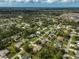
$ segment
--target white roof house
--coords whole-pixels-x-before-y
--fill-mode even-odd
[[[0,50],[0,59],[7,59],[6,54],[9,53],[9,50],[7,49],[3,50]]]
[[[77,47],[79,47],[79,41],[77,41]]]

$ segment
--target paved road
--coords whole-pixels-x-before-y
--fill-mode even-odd
[[[70,47],[71,41],[72,43],[72,36],[73,38],[72,34],[68,42],[68,44],[66,49],[67,53]]]
[[[68,44],[66,48],[66,51],[67,53],[70,47],[71,41],[72,43],[72,36],[73,38],[72,34],[68,42]],[[68,54],[64,54],[63,57],[63,59],[67,59],[64,57],[66,57],[70,56]]]
[[[23,48],[19,48],[22,50],[10,59],[15,59],[13,58],[17,57],[21,58],[21,55],[19,55],[23,52],[24,52]]]
[[[79,59],[79,50],[77,50],[77,53],[75,59]]]

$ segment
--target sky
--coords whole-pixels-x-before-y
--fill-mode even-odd
[[[51,8],[56,7],[79,7],[79,0],[0,0],[0,7],[53,7]]]

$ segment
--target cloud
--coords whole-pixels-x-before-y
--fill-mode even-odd
[[[22,0],[15,0],[18,2],[22,2]]]
[[[48,4],[49,3],[57,2],[59,0],[47,0]]]
[[[20,2],[29,2],[31,1],[36,2],[40,2],[38,1],[43,2],[49,3],[60,2],[64,3],[71,2],[75,2],[77,0],[6,0],[4,1],[13,2],[13,1]]]
[[[72,2],[74,0],[61,0],[61,2]]]
[[[47,0],[48,3],[60,2],[65,3],[70,2],[74,2],[76,0]]]
[[[25,2],[29,2],[29,0],[25,0]]]
[[[70,2],[67,0],[61,0],[61,2]]]

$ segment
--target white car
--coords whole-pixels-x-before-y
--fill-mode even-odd
[[[77,41],[77,47],[79,47],[79,41]]]

